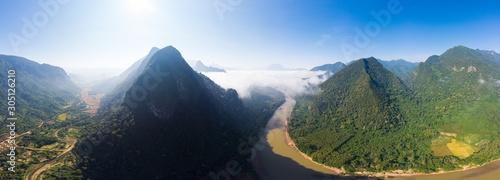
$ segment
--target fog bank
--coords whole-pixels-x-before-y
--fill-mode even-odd
[[[327,79],[323,75],[325,71],[310,72],[312,71],[258,71],[238,70],[236,71],[229,71],[225,73],[216,72],[202,73],[224,88],[231,88],[236,90],[241,98],[249,97],[250,93],[249,89],[253,86],[268,86],[284,92],[288,96],[294,96],[306,93],[315,93],[313,88]]]

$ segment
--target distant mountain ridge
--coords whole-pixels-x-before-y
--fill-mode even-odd
[[[345,67],[346,67],[346,65],[340,62],[336,62],[338,63],[330,64],[326,64],[312,68],[310,71],[326,71],[324,75],[328,78],[332,76],[332,75],[340,70]]]
[[[418,65],[420,63],[414,63],[406,61],[402,59],[388,61],[377,59],[384,67],[393,72],[399,77],[402,79],[404,79],[408,77]]]
[[[146,64],[143,64],[145,60],[149,60],[151,56],[159,50],[157,47],[153,47],[146,56],[140,59],[135,62],[128,68],[122,72],[117,76],[107,78],[100,81],[93,82],[91,85],[89,94],[106,94],[110,93],[114,90],[117,91],[115,87],[126,80],[128,76],[132,74],[137,75],[138,72],[142,72],[143,71]]]
[[[490,58],[497,62],[500,62],[500,54],[499,54],[493,50],[482,50],[476,49],[476,50],[481,52],[487,56],[490,56]]]
[[[393,72],[400,78],[402,79],[406,79],[410,74],[418,65],[419,63],[408,62],[408,61],[401,59],[393,60],[389,60],[391,61],[378,59],[376,60],[381,63],[384,67]],[[350,62],[346,64],[348,65],[350,64],[355,61],[350,61]]]
[[[310,71],[325,71],[334,73],[338,71],[344,67],[346,66],[346,65],[340,62],[338,62],[334,64],[326,64],[312,68]]]
[[[195,66],[192,68],[196,71],[203,72],[227,72],[223,69],[221,69],[213,67],[207,66],[200,61],[197,61]]]

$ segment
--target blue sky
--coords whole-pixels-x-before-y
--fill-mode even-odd
[[[261,68],[271,64],[278,63],[290,68],[309,68],[327,63],[344,62],[370,56],[388,60],[401,58],[412,62],[425,61],[429,55],[439,54],[456,45],[463,45],[474,48],[500,51],[500,13],[498,9],[500,2],[490,1],[372,0],[359,1],[313,0],[193,0],[188,1],[166,0],[18,0],[0,0],[0,54],[8,54],[22,56],[43,63],[47,63],[65,68],[86,67],[111,67],[124,69],[143,56],[154,46],[162,48],[170,44],[179,49],[187,60],[201,60],[207,64],[217,64],[222,66],[240,68]],[[376,13],[389,12],[391,19],[384,27],[371,15],[372,11]],[[369,42],[357,47],[355,41],[359,34],[355,29],[367,34]],[[26,24],[23,18],[36,27],[37,33],[22,33]],[[356,49],[349,57],[342,49],[342,44],[350,45]],[[51,5],[48,12],[39,3],[57,2],[57,8]],[[392,14],[388,6],[395,4],[400,13]],[[365,29],[366,25],[372,25],[370,31],[379,31],[368,36]],[[12,33],[20,37],[13,42],[22,42],[17,45],[11,44]]]

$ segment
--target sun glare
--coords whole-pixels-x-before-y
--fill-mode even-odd
[[[128,3],[128,6],[131,10],[132,12],[137,13],[142,13],[151,12],[155,11],[155,9],[152,5],[151,0],[128,0],[127,5]]]

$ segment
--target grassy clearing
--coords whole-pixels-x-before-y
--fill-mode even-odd
[[[447,144],[447,146],[449,149],[453,154],[453,155],[463,159],[466,158],[476,151],[468,144],[461,142],[455,140],[457,139],[451,139],[452,142]]]
[[[58,119],[63,121],[66,120],[67,113],[62,113],[64,114],[60,114],[58,117]]]
[[[482,140],[474,145],[477,145],[475,146],[481,147],[487,144],[488,142],[489,144],[489,141],[484,139]]]
[[[57,142],[49,145],[42,146],[40,149],[51,149],[58,145],[60,143]]]
[[[79,134],[78,134],[80,130],[78,127],[78,129],[70,128],[68,131],[67,135],[70,139],[73,138],[77,138],[81,135]]]
[[[64,106],[63,109],[65,109],[71,106],[72,105],[66,105],[68,106]]]
[[[480,136],[477,134],[470,134],[466,136],[462,139],[467,143],[470,144],[475,142],[479,142],[480,140]]]

